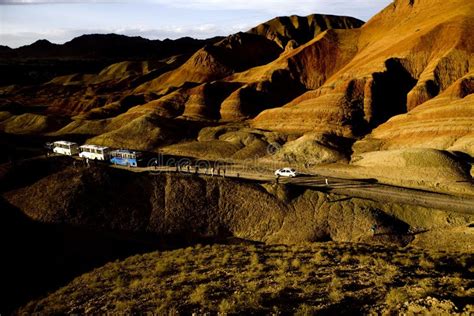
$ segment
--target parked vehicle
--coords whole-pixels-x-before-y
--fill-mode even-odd
[[[140,165],[143,159],[142,154],[141,152],[132,151],[130,150],[121,149],[119,150],[115,150],[110,152],[110,156],[111,156],[110,162],[115,165],[119,165],[132,167],[136,167]]]
[[[43,147],[44,147],[44,149],[48,151],[52,151],[54,148],[54,143],[50,142],[46,142],[48,143],[45,143]]]
[[[94,145],[83,145],[79,147],[80,151],[79,156],[82,158],[86,158],[92,160],[97,160],[108,161],[110,158],[110,151],[109,147],[106,147]]]
[[[71,156],[75,155],[79,153],[79,146],[78,144],[74,142],[64,141],[57,141],[52,143],[53,151],[55,153]]]
[[[57,142],[47,143],[43,146],[47,150],[56,153],[69,156],[73,156],[77,155],[82,158],[90,160],[101,160],[112,164],[133,167],[137,167],[143,165],[143,161],[147,158],[143,152],[124,149],[114,150],[108,147],[95,145],[85,145],[79,146],[76,142],[62,141],[55,141]]]
[[[274,173],[276,177],[280,176],[285,177],[295,177],[298,175],[295,169],[289,168],[283,168],[275,171],[275,173]]]

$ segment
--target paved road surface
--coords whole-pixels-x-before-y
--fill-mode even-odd
[[[427,208],[440,209],[467,214],[474,215],[474,196],[470,197],[466,196],[464,197],[453,195],[393,186],[382,184],[370,179],[362,180],[357,180],[344,178],[326,177],[314,174],[310,174],[292,178],[280,178],[277,182],[293,185],[313,188],[324,192],[337,194],[374,200],[384,203],[391,202],[422,206]],[[275,182],[277,181],[272,171],[259,166],[253,166],[251,170],[238,165],[230,165],[225,173],[225,178],[242,179],[260,182]],[[200,176],[224,177],[223,169],[221,169],[220,175],[217,175],[218,170],[214,169],[214,175],[211,174],[211,169],[200,168],[196,173],[195,167],[190,167],[188,172],[187,168],[181,168],[177,171],[176,167],[154,167],[132,168],[111,165],[111,167],[136,172],[158,173],[167,172],[178,172],[187,174],[197,174]],[[29,159],[45,159],[43,156]],[[326,178],[329,182],[326,186]]]
[[[291,178],[279,178],[278,182],[288,184],[312,188],[330,193],[363,198],[384,202],[400,203],[421,206],[429,208],[440,209],[474,215],[474,197],[463,197],[426,191],[393,186],[378,183],[372,179],[361,180],[327,177],[314,174],[309,174]],[[241,169],[237,166],[232,166],[230,170],[226,170],[225,178],[242,179],[263,182],[275,182],[277,181],[272,171],[261,168],[257,171],[252,171]],[[122,169],[126,169],[137,172],[173,172],[188,173],[187,168],[181,168],[177,171],[176,167],[140,168],[129,168],[117,167]],[[200,176],[218,177],[216,169],[213,176],[211,173],[211,169],[201,169],[197,171]],[[189,171],[190,174],[195,174],[196,170],[191,167]],[[326,178],[329,182],[326,186]],[[224,173],[221,171],[221,178]]]

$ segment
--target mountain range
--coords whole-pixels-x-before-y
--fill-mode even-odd
[[[40,134],[58,138],[81,137],[89,143],[207,158],[243,159],[250,157],[268,161],[282,161],[310,164],[350,161],[356,165],[371,153],[391,151],[396,159],[402,159],[403,150],[418,149],[442,150],[466,157],[474,157],[474,38],[474,2],[466,0],[396,0],[366,23],[354,18],[322,15],[278,17],[244,32],[203,41],[186,38],[174,41],[152,41],[141,38],[116,35],[84,35],[60,46],[43,40],[14,50],[2,47],[0,53],[4,71],[1,91],[0,130],[12,134]],[[35,81],[8,75],[32,61],[36,63],[53,63],[51,72],[61,76],[39,75]],[[62,69],[58,61],[74,63],[74,67]],[[279,150],[269,153],[270,146]]]

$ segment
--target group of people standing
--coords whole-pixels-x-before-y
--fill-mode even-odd
[[[187,164],[188,165],[182,165],[176,164],[175,169],[176,172],[184,172],[198,174],[200,170],[204,170],[204,174],[208,174],[212,176],[221,176],[226,177],[226,170],[225,168],[217,167],[219,168],[211,167],[207,167],[209,166],[203,167],[197,166],[197,165],[193,167],[194,170],[191,169],[191,165]]]

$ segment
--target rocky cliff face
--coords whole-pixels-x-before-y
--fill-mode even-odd
[[[347,29],[358,28],[363,25],[363,22],[357,19],[349,17],[343,17],[328,15],[313,14],[305,17],[298,16],[278,17],[257,26],[249,31],[251,33],[264,36],[278,44],[282,48],[286,48],[290,49],[308,42],[313,39],[326,30],[331,29]]]
[[[405,205],[379,203],[367,200],[327,194],[313,190],[274,184],[243,183],[225,179],[165,174],[152,175],[140,174],[100,167],[85,169],[76,169],[69,167],[22,186],[21,189],[11,190],[4,195],[7,201],[33,219],[40,222],[78,225],[95,229],[136,232],[149,232],[163,236],[184,236],[206,237],[233,236],[249,240],[273,243],[294,243],[326,240],[377,243],[407,244],[413,239],[408,233],[410,228],[425,229],[444,228],[467,225],[469,216],[456,215],[448,211],[433,210]],[[376,224],[380,234],[372,235],[369,228]]]

